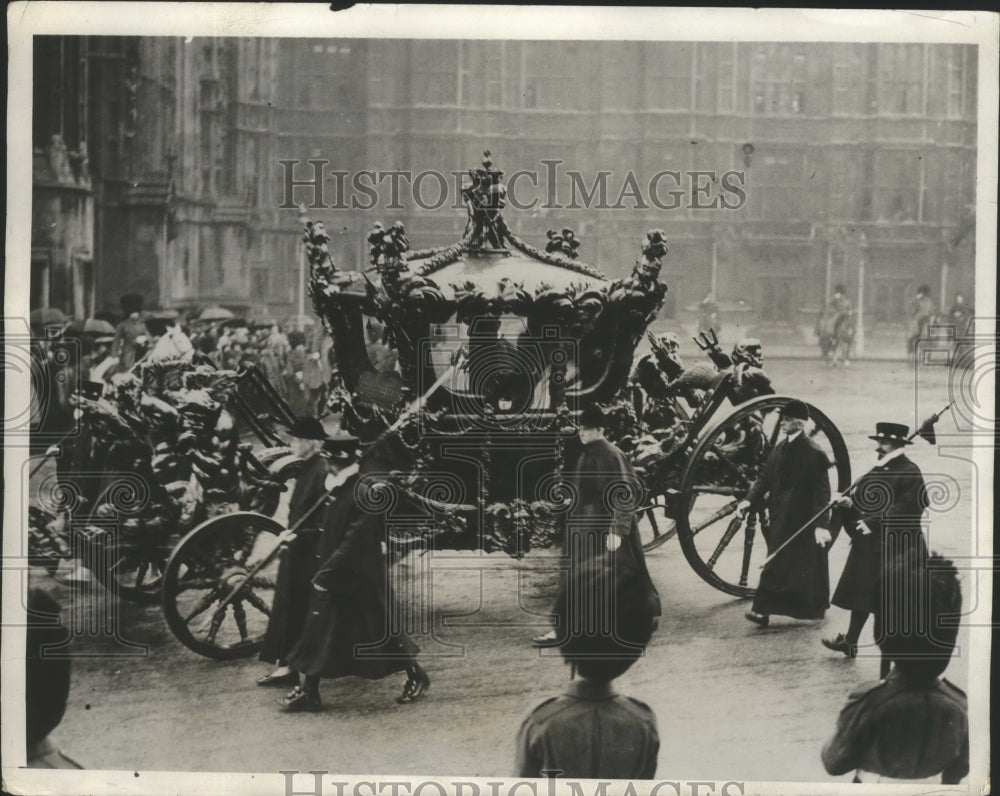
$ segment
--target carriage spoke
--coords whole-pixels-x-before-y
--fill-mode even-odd
[[[769,445],[768,450],[773,450],[781,433],[781,423],[777,422],[770,435],[769,441]]]
[[[143,584],[144,579],[150,568],[149,562],[143,562],[139,563],[135,578],[135,587],[140,588]]]
[[[725,549],[729,544],[741,526],[742,522],[741,517],[735,517],[730,522],[725,532],[716,547],[714,551],[706,563],[710,569],[714,569],[719,558]]]
[[[734,500],[728,503],[718,510],[702,521],[691,527],[692,535],[696,535],[706,528],[718,521],[735,512],[739,502]]]
[[[184,624],[189,624],[199,615],[208,609],[216,600],[219,594],[219,587],[216,586],[199,600],[192,611],[183,619]]]
[[[246,620],[246,614],[242,600],[236,600],[233,604],[233,614],[239,631],[241,643],[245,643],[249,638]]]
[[[735,465],[720,451],[715,451],[716,459],[734,475],[738,478],[741,485],[749,485],[749,480],[741,469]]]
[[[271,614],[271,608],[255,593],[251,591],[247,591],[243,597],[254,607],[269,618]]]
[[[206,635],[206,640],[210,643],[214,644],[217,635],[225,618],[229,603],[224,603],[213,613],[208,631]]]
[[[748,515],[744,538],[744,547],[739,584],[742,587],[747,585],[750,562],[756,529],[757,512],[750,511]]]

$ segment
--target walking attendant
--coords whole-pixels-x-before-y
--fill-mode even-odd
[[[741,517],[749,510],[766,502],[770,521],[764,532],[768,553],[773,555],[781,546],[787,545],[764,566],[752,610],[746,613],[747,620],[766,627],[772,614],[807,620],[822,619],[829,604],[829,584],[827,548],[833,538],[828,530],[830,515],[825,508],[830,496],[827,455],[803,432],[810,415],[804,402],[793,399],[781,409],[780,425],[784,437],[770,454],[760,474],[738,507]],[[813,533],[805,532],[792,539],[803,525],[810,525]]]

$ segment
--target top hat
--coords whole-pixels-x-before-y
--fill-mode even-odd
[[[909,433],[909,427],[904,424],[885,422],[880,422],[876,424],[876,431],[875,435],[870,435],[868,438],[879,442],[886,441],[893,442],[904,445],[912,444],[912,441],[908,439]]]
[[[357,457],[360,441],[356,436],[345,433],[334,436],[327,436],[323,445],[323,453],[330,459],[341,462],[347,462]]]
[[[918,287],[917,291],[917,295],[926,297],[930,295],[931,289],[928,285],[925,284]]]
[[[846,291],[846,286],[842,283],[837,283],[834,288],[834,294],[846,294],[847,290]]]
[[[809,413],[807,405],[802,401],[797,399],[793,399],[783,406],[780,412],[780,416],[783,417],[799,419],[804,421],[809,419]]]
[[[585,407],[581,412],[578,419],[578,426],[585,428],[604,428],[605,420],[604,414],[600,407],[595,404],[592,404]]]
[[[313,417],[300,417],[294,423],[289,426],[289,435],[302,439],[322,441],[326,441],[328,437],[320,421]]]

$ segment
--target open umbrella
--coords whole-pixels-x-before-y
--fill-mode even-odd
[[[215,306],[216,307],[208,307],[204,309],[198,319],[204,321],[208,320],[212,321],[229,319],[234,317],[234,313],[227,309]]]
[[[115,335],[115,329],[111,324],[106,321],[95,318],[87,318],[89,319],[73,321],[65,330],[65,334],[72,335],[88,334],[91,335]]]
[[[61,325],[66,323],[67,319],[64,313],[56,308],[49,307],[32,310],[29,317],[31,325],[38,326]]]

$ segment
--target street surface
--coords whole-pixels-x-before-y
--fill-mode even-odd
[[[158,608],[119,603],[122,637],[149,650],[137,657],[99,657],[116,650],[111,642],[82,635],[75,640],[74,682],[65,718],[53,735],[66,752],[91,769],[274,772],[282,770],[505,777],[513,774],[514,739],[521,720],[534,704],[559,692],[569,673],[555,652],[534,650],[529,638],[547,628],[545,613],[552,597],[556,571],[538,571],[552,553],[538,553],[519,563],[505,556],[445,555],[411,555],[396,567],[397,588],[428,599],[433,633],[416,633],[432,683],[426,700],[411,706],[395,705],[405,675],[374,682],[354,680],[324,681],[321,691],[327,710],[318,714],[285,715],[274,704],[281,691],[255,687],[254,680],[268,668],[255,660],[219,662],[193,654],[172,637]],[[689,568],[675,539],[648,555],[650,569],[663,598],[663,618],[646,656],[618,681],[621,691],[647,702],[657,714],[661,741],[657,779],[830,781],[818,755],[849,692],[863,681],[878,679],[878,652],[872,646],[853,662],[822,647],[819,639],[846,630],[847,612],[832,607],[823,622],[774,621],[769,629],[758,629],[742,617],[750,605],[712,589]],[[765,366],[779,393],[799,396],[824,410],[845,435],[855,475],[872,464],[874,444],[866,438],[881,419],[915,424],[950,400],[946,368],[923,368],[917,378],[905,363],[856,362],[847,370],[830,370],[818,361],[766,361]],[[947,555],[970,554],[974,487],[987,493],[989,484],[974,484],[967,444],[949,448],[944,454],[919,439],[909,452],[926,474],[947,473],[960,488],[948,512],[931,514],[930,547]],[[946,676],[963,689],[968,681],[967,631]],[[106,598],[96,585],[78,598],[80,616],[89,619]],[[843,535],[830,553],[831,586],[836,585],[849,545]],[[35,577],[69,608],[73,594],[40,572]],[[963,573],[965,608],[974,603],[975,574]],[[939,423],[939,433],[955,431],[950,415]],[[870,621],[862,642],[872,643]]]

